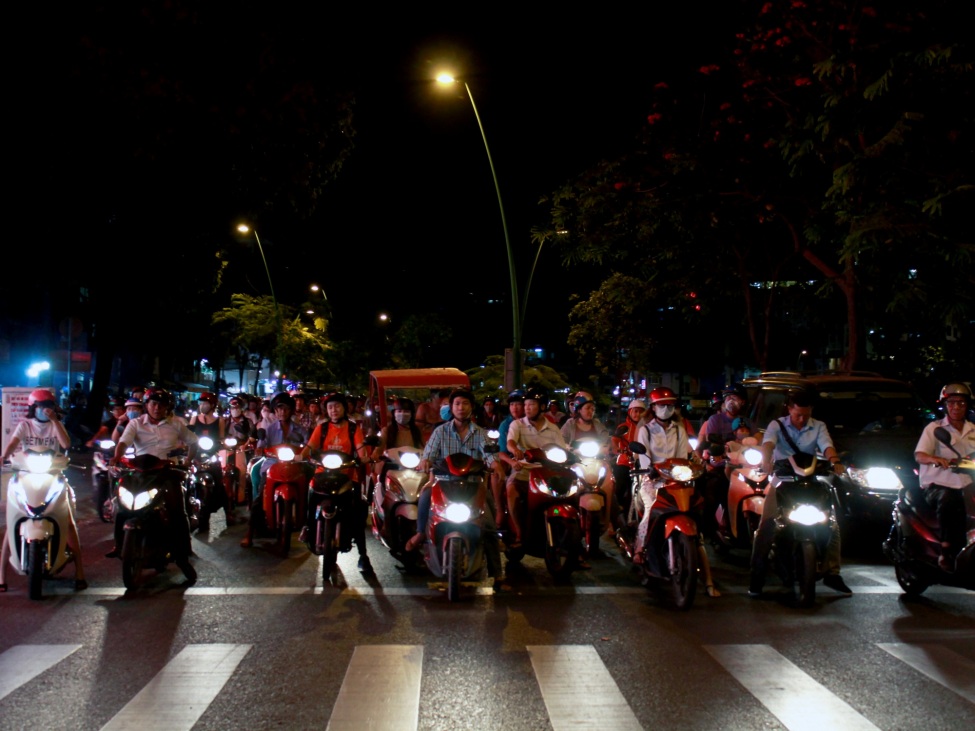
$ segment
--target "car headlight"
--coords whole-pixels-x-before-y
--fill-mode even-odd
[[[451,503],[446,508],[444,512],[445,518],[451,522],[459,523],[468,521],[471,517],[471,509],[467,504],[461,503]]]
[[[897,493],[902,488],[902,483],[897,474],[893,469],[886,467],[871,467],[866,469],[848,468],[848,474],[853,481],[859,485],[866,488],[868,492],[887,493]]]
[[[789,515],[789,520],[803,525],[810,526],[826,522],[828,518],[827,514],[822,510],[811,505],[798,505]]]

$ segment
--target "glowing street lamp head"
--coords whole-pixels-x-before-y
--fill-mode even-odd
[[[245,224],[242,223],[237,226],[237,231],[238,231],[245,234],[250,232],[250,227]]]
[[[448,73],[444,72],[437,75],[436,80],[439,84],[446,85],[457,83],[457,79],[452,75]]]

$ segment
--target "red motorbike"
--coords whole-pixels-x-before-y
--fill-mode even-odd
[[[308,468],[305,463],[295,461],[300,447],[288,444],[281,444],[264,448],[265,458],[276,460],[266,472],[261,509],[257,510],[252,505],[251,520],[252,531],[256,533],[265,528],[275,540],[278,548],[283,556],[287,557],[290,551],[292,535],[296,525],[303,525],[309,478]]]
[[[523,542],[519,548],[510,548],[513,533],[505,531],[503,535],[509,544],[505,554],[510,562],[518,562],[526,555],[543,558],[547,569],[554,578],[564,580],[579,567],[583,550],[579,500],[586,483],[572,467],[579,464],[578,457],[557,446],[527,450],[524,461],[529,469],[528,493],[521,533]]]

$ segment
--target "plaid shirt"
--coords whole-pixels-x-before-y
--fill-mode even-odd
[[[465,438],[462,440],[456,429],[454,421],[450,420],[434,429],[424,448],[423,459],[428,460],[431,466],[448,455],[456,453],[463,453],[484,460],[488,466],[493,465],[495,454],[484,454],[486,431],[471,421]]]

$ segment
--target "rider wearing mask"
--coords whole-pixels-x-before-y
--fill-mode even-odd
[[[246,468],[250,441],[256,437],[256,426],[245,414],[245,400],[239,396],[234,396],[229,399],[229,415],[225,421],[225,429],[227,437],[235,437],[238,441],[238,448],[236,454],[236,465],[240,475],[239,484],[236,488],[240,494],[246,494],[247,472]],[[225,461],[230,456],[228,452],[225,456]],[[227,485],[231,490],[234,486]],[[225,464],[225,468],[229,466]]]
[[[701,454],[709,442],[719,444],[734,440],[733,422],[739,416],[746,402],[745,393],[739,388],[726,388],[722,393],[722,402],[720,410],[709,417],[702,426],[698,434],[699,443],[696,451]]]
[[[653,416],[638,432],[637,441],[646,447],[646,455],[639,455],[640,467],[646,469],[671,458],[700,460],[691,448],[683,417],[677,409],[678,399],[675,393],[667,387],[657,387],[650,392],[650,399]],[[650,475],[644,475],[637,495],[638,507],[642,505],[643,514],[638,528],[634,551],[634,563],[641,563],[651,517],[651,508],[657,491],[657,481]],[[708,556],[699,533],[699,557],[708,595],[712,597],[721,596],[713,583]]]
[[[110,413],[109,417],[103,421],[98,430],[86,443],[86,447],[91,448],[95,447],[100,440],[114,440],[113,435],[120,419],[125,416],[126,410],[126,403],[124,399],[118,398],[112,401]]]
[[[166,389],[154,387],[147,390],[145,396],[145,414],[129,421],[116,446],[115,454],[109,464],[115,466],[131,445],[137,455],[149,454],[168,461],[172,452],[186,445],[188,458],[192,459],[196,450],[197,436],[181,421],[172,415],[173,395]],[[191,553],[190,529],[182,487],[183,473],[176,470],[165,470],[160,481],[172,536],[172,550],[174,563],[182,570],[189,585],[195,583],[198,574],[188,560]],[[124,527],[128,514],[120,509],[116,517],[115,530],[115,547],[105,556],[118,558],[121,550]]]
[[[377,479],[382,479],[389,463],[384,460],[383,456],[386,450],[399,447],[411,447],[417,449],[422,449],[424,445],[423,438],[414,418],[415,408],[412,400],[405,397],[399,397],[394,400],[390,407],[391,420],[388,425],[381,429],[378,442],[372,450],[370,457],[375,466],[375,475]]]
[[[27,417],[17,425],[0,458],[0,464],[5,463],[11,454],[19,449],[23,451],[45,451],[52,450],[62,453],[71,446],[71,439],[64,425],[61,421],[54,393],[46,389],[35,389],[29,394]],[[66,541],[74,556],[75,572],[75,591],[85,590],[88,585],[84,575],[81,545],[74,516],[75,504],[75,495],[69,484],[65,489],[69,491],[67,500],[69,520]],[[3,580],[3,576],[10,552],[9,542],[4,535],[0,555],[0,592],[5,592],[7,587]]]
[[[209,436],[216,442],[221,442],[224,437],[225,429],[224,419],[217,412],[219,401],[217,396],[210,392],[203,392],[198,399],[198,412],[193,414],[189,421],[189,428],[199,436]]]
[[[726,506],[729,487],[728,472],[724,454],[724,445],[735,440],[734,424],[742,412],[746,401],[744,390],[730,386],[722,392],[722,402],[720,410],[709,417],[702,426],[698,435],[698,445],[696,451],[699,455],[704,455],[706,451],[710,451],[710,467],[702,478],[702,491],[705,501],[702,528],[710,537],[717,530],[716,512],[719,505]]]
[[[629,402],[624,421],[619,424],[611,441],[616,458],[613,467],[613,474],[616,487],[616,501],[621,515],[624,520],[629,513],[631,504],[633,487],[630,475],[630,468],[632,457],[626,448],[629,443],[636,440],[647,410],[646,402],[642,399],[634,399]]]
[[[302,452],[301,459],[307,459],[312,450],[337,450],[349,455],[355,455],[364,463],[370,463],[369,447],[365,443],[363,431],[358,423],[347,418],[347,401],[341,393],[331,393],[324,400],[327,420],[316,426]],[[359,556],[358,567],[360,572],[369,573],[373,571],[367,552],[365,525],[369,505],[360,498],[362,489],[351,490],[352,504],[352,537],[357,547]],[[323,497],[309,488],[307,506],[307,521],[300,534],[300,540],[307,542],[309,534],[314,530],[315,512]],[[361,477],[355,467],[349,470],[349,479],[358,483]]]
[[[952,472],[949,468],[951,463],[958,455],[934,437],[935,428],[942,427],[951,434],[951,443],[958,454],[967,457],[975,456],[975,425],[965,419],[968,411],[972,404],[972,390],[963,383],[951,383],[943,387],[938,401],[945,407],[945,417],[926,426],[915,449],[915,457],[920,467],[920,482],[927,503],[935,509],[939,524],[942,550],[938,563],[943,571],[954,571],[954,558],[965,544],[965,530],[966,512],[963,495],[965,488],[972,484],[972,477],[966,474]]]
[[[596,404],[588,393],[581,393],[573,399],[571,411],[572,415],[563,425],[560,431],[566,443],[570,444],[579,439],[587,437],[595,437],[601,442],[607,442],[609,434],[607,427],[599,420],[595,418]],[[604,529],[610,530],[610,536],[615,534],[613,517],[616,513],[615,496],[616,489],[611,471],[603,481],[602,486],[606,493],[606,498],[604,512],[602,518]],[[593,547],[590,551],[589,558],[604,558],[605,554],[597,547]]]

